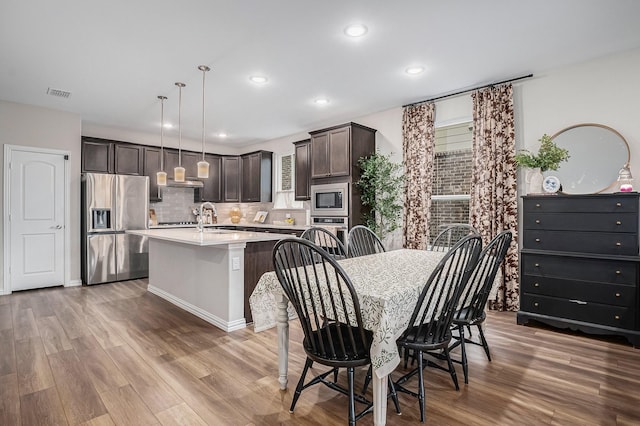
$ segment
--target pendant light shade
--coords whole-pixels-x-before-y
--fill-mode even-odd
[[[203,87],[202,94],[202,160],[197,163],[197,177],[205,179],[209,177],[209,163],[205,159],[205,78],[206,72],[210,71],[209,66],[201,65],[197,68],[202,71],[202,83]]]
[[[164,126],[164,101],[168,98],[164,96],[157,96],[161,101],[161,131],[160,140],[161,144],[160,161],[160,170],[156,174],[156,182],[158,186],[166,186],[167,182],[167,174],[164,170],[163,142]]]
[[[181,120],[182,98],[182,88],[185,87],[185,83],[177,82],[175,84],[179,89],[179,115],[178,119],[179,139],[179,145],[178,166],[174,168],[174,180],[177,182],[185,182],[185,169],[181,163]]]

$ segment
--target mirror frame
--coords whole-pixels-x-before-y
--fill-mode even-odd
[[[626,147],[627,151],[627,157],[625,161],[620,165],[620,169],[621,168],[629,164],[630,160],[630,148],[628,143],[624,137],[620,133],[614,129],[608,126],[596,123],[582,123],[570,126],[559,131],[552,135],[551,138],[553,141],[558,136],[562,134],[575,128],[582,127],[599,127],[608,130],[618,136],[624,143]],[[604,192],[610,189],[616,185],[617,179],[605,187],[599,190],[587,193],[568,193],[562,192],[568,195],[595,194]],[[549,172],[545,173],[545,175],[549,174],[553,174],[553,170]],[[571,155],[571,151],[569,149],[569,155]]]

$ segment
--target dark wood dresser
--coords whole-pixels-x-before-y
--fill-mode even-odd
[[[536,320],[556,327],[572,329],[594,334],[622,335],[636,347],[640,346],[640,290],[639,220],[640,201],[638,193],[622,194],[523,196],[523,232],[520,262],[521,284],[520,309],[517,316],[518,324],[525,324],[530,320]]]

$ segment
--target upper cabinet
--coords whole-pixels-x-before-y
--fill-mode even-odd
[[[295,200],[299,201],[310,200],[310,185],[311,147],[311,143],[310,138],[306,140],[294,143],[295,149],[295,168],[294,166],[295,174]]]
[[[197,175],[197,162],[201,160],[203,154],[194,152],[174,149],[170,148],[164,148],[164,159],[165,170],[169,179],[174,179],[174,168],[180,165],[185,168],[185,177],[188,179],[194,179]]]
[[[143,165],[144,175],[149,177],[149,201],[154,202],[162,201],[161,191],[157,184],[157,180],[156,173],[161,170],[161,152],[160,148],[144,146],[143,151],[144,164]]]
[[[242,202],[272,202],[272,153],[267,151],[259,151],[253,153],[242,155],[242,194],[241,198]]]
[[[135,175],[139,176],[144,174],[143,167],[143,147],[139,145],[119,143],[114,143],[114,173],[118,174]]]
[[[375,150],[375,130],[355,123],[342,125],[309,133],[311,137],[311,178],[315,179],[333,177],[353,177],[355,171],[358,175],[357,161],[360,157],[372,154]]]
[[[239,156],[224,156],[222,159],[222,173],[223,177],[222,182],[223,187],[222,196],[222,202],[240,202],[240,188],[241,180],[240,182],[241,159]]]
[[[82,164],[81,168],[82,172],[99,173],[113,173],[113,156],[113,142],[95,138],[83,137],[81,149]]]
[[[205,154],[205,159],[209,164],[209,177],[203,180],[204,186],[201,190],[201,201],[218,202],[222,202],[222,157],[214,154]]]

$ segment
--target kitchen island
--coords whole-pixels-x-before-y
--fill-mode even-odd
[[[193,228],[175,228],[128,231],[132,234],[149,237],[149,280],[148,291],[161,297],[179,307],[228,332],[246,327],[245,305],[248,305],[248,298],[260,275],[271,267],[271,249],[278,240],[291,236],[286,234],[224,230],[213,228],[208,228],[201,232]]]

